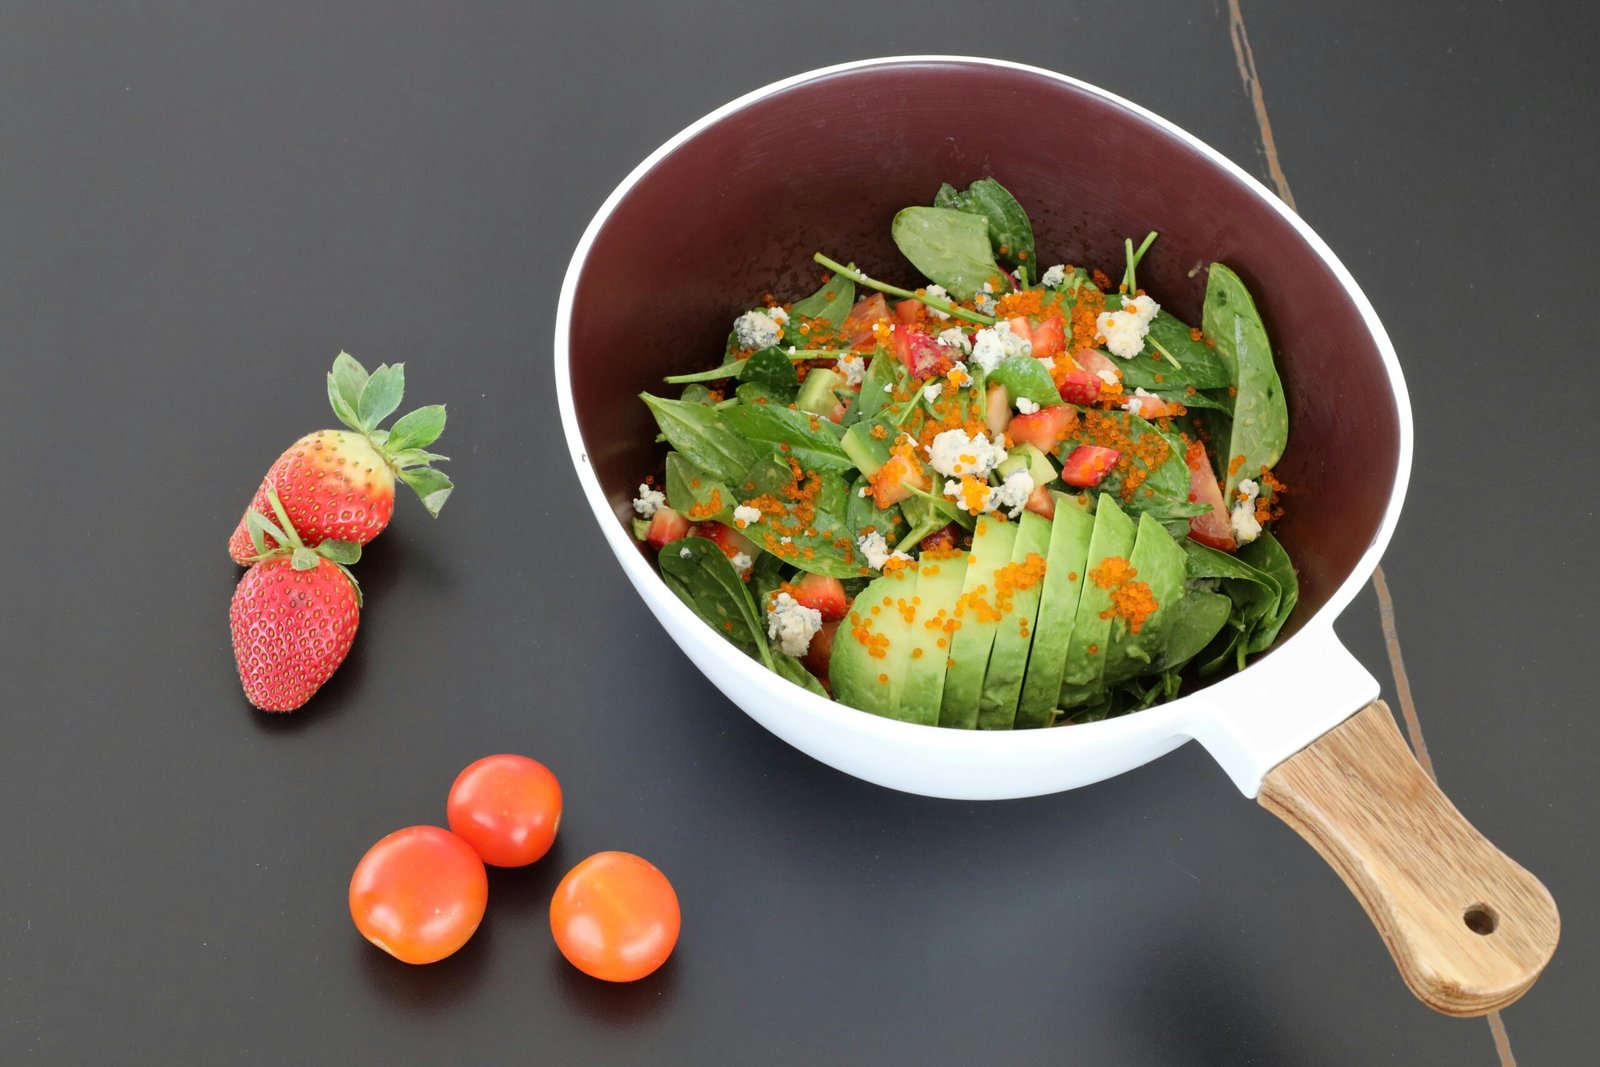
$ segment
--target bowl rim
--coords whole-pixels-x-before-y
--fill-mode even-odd
[[[912,743],[954,752],[980,750],[993,756],[1048,746],[1065,749],[1081,743],[1111,741],[1117,736],[1182,731],[1185,718],[1214,709],[1217,701],[1193,699],[1233,688],[1229,683],[1246,678],[1255,664],[1292,648],[1312,658],[1331,635],[1331,625],[1366,584],[1391,539],[1405,499],[1413,460],[1413,424],[1409,395],[1394,347],[1372,306],[1352,275],[1322,238],[1279,197],[1226,156],[1167,119],[1119,95],[1069,75],[1010,60],[946,54],[915,54],[855,60],[813,69],[774,81],[717,107],[673,135],[636,165],[607,196],[584,230],[574,250],[559,291],[554,330],[554,366],[560,417],[574,470],[605,537],[632,583],[659,617],[670,618],[680,633],[716,637],[716,643],[696,639],[696,644],[721,660],[720,665],[756,691],[776,681],[787,688],[784,703],[837,728],[893,744]],[[1398,440],[1394,486],[1377,531],[1349,574],[1296,634],[1280,642],[1241,671],[1214,684],[1133,715],[1080,724],[1069,730],[972,731],[904,722],[867,713],[813,693],[778,676],[716,635],[668,589],[618,521],[588,460],[572,396],[569,339],[576,288],[595,240],[617,207],[639,181],[685,142],[736,112],[799,85],[852,71],[921,64],[955,65],[1021,72],[1066,85],[1126,110],[1188,146],[1280,215],[1328,268],[1358,312],[1379,353],[1396,404]]]

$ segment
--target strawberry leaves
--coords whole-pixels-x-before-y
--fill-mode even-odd
[[[349,353],[339,353],[327,378],[329,403],[340,422],[368,438],[400,479],[412,488],[431,517],[436,517],[454,487],[449,477],[429,466],[449,458],[425,449],[442,435],[446,422],[445,405],[425,405],[402,416],[386,431],[380,424],[398,409],[404,394],[404,364],[382,365],[370,373]]]

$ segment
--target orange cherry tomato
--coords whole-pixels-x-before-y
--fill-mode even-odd
[[[502,867],[516,867],[534,863],[546,854],[555,840],[562,813],[562,792],[556,777],[543,764],[521,755],[502,754],[483,757],[465,768],[453,783],[446,803],[449,829],[473,847],[486,864]]]
[[[677,896],[665,875],[647,861],[629,853],[612,851],[595,854],[578,864],[561,880],[552,902],[550,916],[552,932],[560,951],[572,964],[593,977],[614,982],[635,981],[655,971],[670,956],[680,933],[681,918]]]
[[[364,937],[399,960],[414,964],[432,963],[453,954],[468,941],[482,920],[487,901],[487,875],[482,861],[470,845],[450,832],[434,826],[414,826],[393,832],[372,846],[357,865],[349,887],[349,906],[354,923]]]

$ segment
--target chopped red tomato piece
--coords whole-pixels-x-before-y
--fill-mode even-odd
[[[841,619],[846,613],[848,601],[843,585],[839,579],[818,574],[806,573],[796,583],[792,596],[801,605],[818,610],[826,620]]]
[[[876,344],[873,328],[876,323],[891,319],[887,302],[880,292],[856,302],[840,327],[838,334],[853,347],[872,349]]]
[[[1063,405],[1051,405],[1031,414],[1020,414],[1012,417],[1007,427],[1007,434],[1014,443],[1027,443],[1046,453],[1051,452],[1070,432],[1077,420],[1077,413],[1073,408]]]
[[[689,536],[691,524],[687,518],[667,507],[662,506],[657,508],[650,521],[646,535],[646,541],[653,547],[659,549],[672,542]]]
[[[1118,450],[1096,445],[1080,445],[1068,455],[1062,467],[1061,478],[1068,485],[1080,488],[1089,488],[1099,484],[1119,460],[1121,455]]]
[[[1236,551],[1237,545],[1219,483],[1202,443],[1197,441],[1189,444],[1184,459],[1191,473],[1190,502],[1209,505],[1211,510],[1190,519],[1190,535],[1197,541],[1210,547],[1229,552]]]
[[[902,326],[918,325],[922,324],[926,317],[926,307],[920,300],[908,299],[897,302],[894,309],[896,321]]]

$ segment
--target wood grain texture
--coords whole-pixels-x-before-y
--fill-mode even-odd
[[[1559,939],[1559,916],[1553,898],[1539,881],[1490,843],[1466,820],[1419,765],[1403,741],[1385,702],[1376,702],[1267,773],[1258,800],[1312,844],[1344,880],[1374,922],[1413,993],[1435,1010],[1453,1016],[1477,1016],[1507,1006],[1526,992],[1547,964]]]

